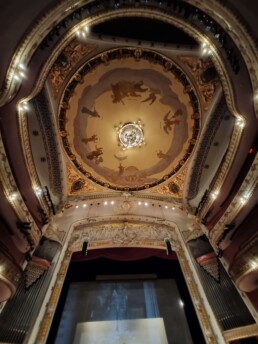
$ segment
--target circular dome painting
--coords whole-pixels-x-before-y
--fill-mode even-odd
[[[106,52],[89,61],[77,72],[68,85],[65,91],[61,102],[59,116],[59,125],[64,147],[75,167],[82,173],[92,180],[103,186],[118,190],[138,190],[155,186],[174,175],[185,164],[191,153],[198,135],[199,125],[199,105],[193,87],[181,69],[167,58],[153,51],[125,48]]]

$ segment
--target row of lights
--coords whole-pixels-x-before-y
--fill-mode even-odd
[[[115,201],[111,200],[113,201],[107,202],[109,201],[104,201],[103,204],[105,206],[109,205],[107,204],[114,205],[115,203]],[[149,203],[147,202],[143,202],[139,201],[138,204],[139,206],[144,205],[146,207],[150,206],[149,205]],[[84,208],[88,207],[87,206],[87,205],[85,202],[82,206]],[[165,209],[169,209],[169,206],[165,205],[164,207]],[[80,206],[78,205],[76,205],[75,207],[77,210]],[[173,210],[175,210],[175,207],[170,208]],[[100,205],[100,203],[97,204]],[[154,206],[154,204],[151,205]],[[161,205],[158,206],[161,207]]]

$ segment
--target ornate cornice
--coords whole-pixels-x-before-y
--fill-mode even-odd
[[[72,40],[63,50],[62,53],[62,57],[64,61],[63,65],[57,60],[52,67],[49,73],[49,80],[52,91],[54,98],[56,98],[61,87],[66,78],[69,73],[73,68],[73,67],[77,65],[79,61],[97,48],[97,44],[90,44],[78,42],[76,40]]]
[[[87,237],[89,240],[89,244],[88,248],[92,249],[100,247],[153,247],[163,249],[164,247],[164,239],[168,238],[171,242],[174,251],[177,251],[178,247],[177,240],[175,234],[175,227],[162,224],[152,223],[148,223],[141,219],[142,221],[122,220],[122,216],[120,221],[113,222],[107,221],[101,224],[97,223],[97,224],[92,223],[83,225],[76,226],[73,235],[74,240],[70,248],[73,252],[81,250],[82,243]]]
[[[152,50],[144,48],[125,47],[121,47],[108,50],[97,55],[90,59],[77,70],[68,83],[63,93],[59,108],[59,114],[58,118],[59,122],[59,128],[64,149],[76,169],[90,180],[100,185],[100,186],[119,191],[136,191],[148,189],[156,186],[169,179],[182,169],[182,167],[190,157],[198,138],[201,118],[199,100],[196,92],[188,77],[180,67],[173,61],[169,58]],[[105,64],[109,61],[118,60],[125,58],[131,57],[134,58],[138,61],[142,59],[162,66],[166,72],[174,76],[181,83],[185,93],[188,95],[191,106],[193,125],[192,133],[185,150],[182,158],[174,168],[174,169],[154,182],[150,183],[140,184],[135,187],[128,186],[124,187],[110,183],[95,177],[92,173],[85,169],[86,165],[82,163],[75,153],[69,141],[66,127],[68,118],[66,113],[69,108],[69,102],[76,87],[81,81],[85,75],[91,72],[100,65]]]
[[[249,325],[240,327],[225,331],[224,332],[223,334],[227,344],[229,344],[235,341],[246,338],[257,338],[258,334],[258,325],[256,324],[251,324],[253,325]]]
[[[64,181],[63,180],[61,155],[61,151],[58,146],[59,144],[56,134],[56,127],[53,114],[51,112],[47,97],[43,90],[42,90],[32,102],[42,135],[43,140],[49,168],[48,172],[51,190],[55,195],[62,195]],[[33,160],[28,160],[29,169],[32,173],[34,170],[34,180],[38,179],[35,165]],[[26,147],[26,153],[27,159],[30,155],[31,147]],[[30,139],[23,136],[23,142],[24,142]]]
[[[7,158],[2,139],[1,132],[0,135],[0,158],[1,162],[0,171],[0,180],[2,188],[6,198],[16,214],[20,222],[28,222],[32,223],[32,226],[30,232],[35,245],[37,245],[41,235],[41,233],[38,227],[32,217],[19,191],[16,183],[10,166]]]
[[[234,260],[229,268],[229,273],[231,277],[232,277],[236,284],[239,289],[248,292],[257,289],[258,264],[258,233],[252,236],[249,240],[240,247],[240,249],[234,258]],[[250,281],[246,281],[249,279],[250,277]]]
[[[14,295],[19,284],[22,276],[22,270],[19,265],[17,265],[13,259],[0,248],[0,268],[1,266],[0,273],[0,282],[5,284],[10,291],[11,293],[11,297]]]
[[[67,162],[67,171],[68,179],[67,184],[68,182],[68,195],[81,195],[89,193],[103,192],[103,189],[89,182],[84,176],[77,173],[69,162]]]
[[[208,344],[215,344],[217,343],[215,335],[213,331],[209,315],[204,305],[196,282],[192,272],[189,267],[185,253],[180,246],[179,241],[177,241],[177,234],[175,231],[168,228],[163,234],[164,235],[168,233],[173,233],[173,237],[177,242],[178,247],[177,252],[178,259],[194,304],[206,339]],[[57,276],[57,279],[54,286],[48,303],[45,312],[36,340],[37,343],[42,344],[46,341],[58,302],[69,265],[72,253],[73,253],[73,247],[76,248],[76,242],[79,238],[80,234],[75,229],[74,234],[71,235],[66,252]],[[90,241],[91,248],[117,247],[112,241],[108,242],[95,241]],[[140,246],[142,247],[152,247],[157,248],[157,244],[157,243],[154,239],[151,244],[147,241]],[[162,247],[158,243],[158,248],[161,248],[165,249],[162,235],[159,240],[162,240]],[[94,239],[94,231],[91,230],[90,234],[92,234]],[[134,245],[127,245],[125,241],[125,246],[136,246]],[[123,238],[128,237],[125,234]],[[119,233],[119,235],[124,235]]]
[[[215,94],[220,84],[219,78],[217,77],[213,78],[210,82],[202,82],[202,74],[209,68],[213,67],[213,61],[209,58],[201,58],[194,56],[180,56],[179,58],[183,63],[190,71],[191,75],[192,74],[201,95],[202,104],[205,111],[209,109]]]
[[[163,184],[163,185],[157,188],[152,189],[151,192],[154,193],[160,194],[166,196],[170,196],[180,200],[184,199],[183,198],[184,188],[186,177],[188,171],[188,167],[187,166],[182,169],[182,170],[169,180],[170,181]]]
[[[198,192],[202,173],[210,148],[216,133],[221,123],[221,121],[228,109],[224,99],[222,99],[216,107],[215,111],[211,115],[207,124],[204,132],[200,138],[200,141],[193,160],[194,164],[191,173],[186,193],[186,199],[189,200],[195,198]]]
[[[233,222],[235,218],[246,204],[251,197],[258,184],[258,154],[257,154],[248,173],[234,198],[224,214],[219,220],[218,222],[209,233],[210,240],[214,247],[217,247],[218,242],[225,228],[226,224]]]

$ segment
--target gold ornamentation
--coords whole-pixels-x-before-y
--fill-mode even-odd
[[[81,195],[87,193],[101,192],[102,190],[101,188],[97,187],[93,184],[88,181],[76,172],[73,168],[70,163],[67,163],[67,167],[68,183],[67,187],[68,189],[68,195]],[[79,189],[77,191],[73,186],[75,182],[81,182],[81,188],[77,188]]]
[[[213,99],[215,93],[220,84],[219,78],[216,78],[211,81],[207,83],[204,83],[201,78],[202,73],[208,68],[212,67],[213,65],[211,58],[209,58],[205,59],[205,60],[198,57],[190,56],[181,56],[180,59],[191,71],[199,89],[202,97],[202,101],[204,110],[206,111],[209,109]]]
[[[30,235],[34,245],[37,246],[38,243],[41,236],[41,232],[39,230],[37,225],[31,215],[20,193],[19,192],[7,158],[2,139],[1,132],[0,134],[0,158],[1,162],[0,171],[0,186],[2,186],[4,193],[6,198],[9,202],[14,211],[21,222],[31,222],[32,226],[30,231]],[[17,196],[14,198],[11,196],[15,194]],[[23,240],[22,236],[20,234],[20,240]]]
[[[74,232],[78,239],[71,246],[71,250],[75,252],[80,250],[82,241],[87,238],[90,238],[89,248],[91,247],[92,243],[106,246],[118,247],[121,246],[146,247],[153,246],[161,248],[164,248],[164,239],[169,237],[173,250],[177,250],[178,244],[174,232],[175,228],[165,225],[142,223],[136,223],[124,221],[124,222],[109,223],[84,225],[77,226]]]
[[[246,201],[251,197],[258,183],[258,154],[257,154],[248,173],[245,178],[239,190],[232,201],[229,207],[209,234],[211,243],[216,247],[218,241],[222,234],[226,224],[228,223],[232,223],[234,219],[241,210],[245,205],[245,201],[244,196],[248,194],[248,198]]]
[[[242,339],[247,338],[255,337],[256,339],[258,336],[258,325],[256,324],[251,324],[253,325],[249,325],[236,328],[229,330],[223,332],[224,337],[226,341],[226,343],[228,343]]]
[[[7,252],[4,252],[2,247],[0,247],[0,265],[1,269],[0,274],[0,279],[1,283],[3,283],[7,286],[11,293],[11,297],[14,295],[19,284],[22,276],[22,270],[20,267],[14,260]],[[5,300],[0,300],[3,301]]]
[[[49,76],[50,85],[51,85],[54,97],[56,98],[61,87],[65,79],[68,74],[79,61],[91,52],[96,49],[97,45],[95,44],[83,44],[75,40],[73,40],[66,46],[62,52],[62,56],[65,62],[63,66],[57,62],[53,65],[50,71]],[[74,78],[79,81],[78,79],[78,75],[75,75]]]
[[[171,196],[171,195],[175,198],[182,199],[183,197],[184,185],[186,178],[188,168],[186,167],[180,171],[175,177],[169,180],[169,182],[162,186],[158,188],[153,189],[152,192],[157,193],[163,195]]]
[[[198,317],[204,333],[207,343],[213,344],[217,344],[217,341],[213,332],[208,314],[206,310],[201,301],[202,299],[195,281],[185,255],[184,251],[181,249],[177,252],[177,256],[184,276],[188,287],[188,289],[196,309]]]
[[[252,291],[257,288],[257,276],[254,281],[250,275],[250,280],[248,284],[244,283],[247,278],[248,280],[248,275],[254,273],[258,276],[258,235],[256,232],[246,243],[242,244],[231,265],[229,269],[229,273],[235,282],[238,288],[241,290],[248,292]]]

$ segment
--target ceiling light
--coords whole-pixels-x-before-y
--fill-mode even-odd
[[[136,147],[140,147],[144,142],[144,135],[141,123],[138,120],[138,123],[134,122],[134,123],[130,122],[123,125],[116,129],[118,134],[119,143],[120,143],[123,149],[126,149]]]
[[[76,204],[75,208],[79,208],[78,204],[77,206]]]
[[[145,202],[144,205],[147,206],[148,206],[148,202]]]
[[[175,210],[175,207],[172,207],[172,210]]]
[[[83,203],[83,207],[86,207],[88,205],[84,204]]]
[[[243,118],[239,116],[239,117],[236,118],[236,125],[242,128],[245,126],[245,123]]]
[[[17,193],[12,193],[9,197],[9,198],[11,201],[15,201],[17,199],[18,195]]]
[[[179,300],[179,303],[181,307],[184,307],[184,304],[182,300]]]
[[[34,191],[37,196],[40,196],[42,193],[42,189],[40,187],[36,187],[35,186]]]
[[[104,205],[107,205],[109,203],[106,201],[105,200]]]
[[[166,204],[165,208],[168,209],[168,206]]]
[[[218,191],[215,191],[211,193],[211,197],[214,201],[216,199],[219,193]]]
[[[142,201],[141,203],[139,200],[138,205],[142,205]]]
[[[115,202],[113,201],[109,202],[112,204],[110,205],[114,205]]]

